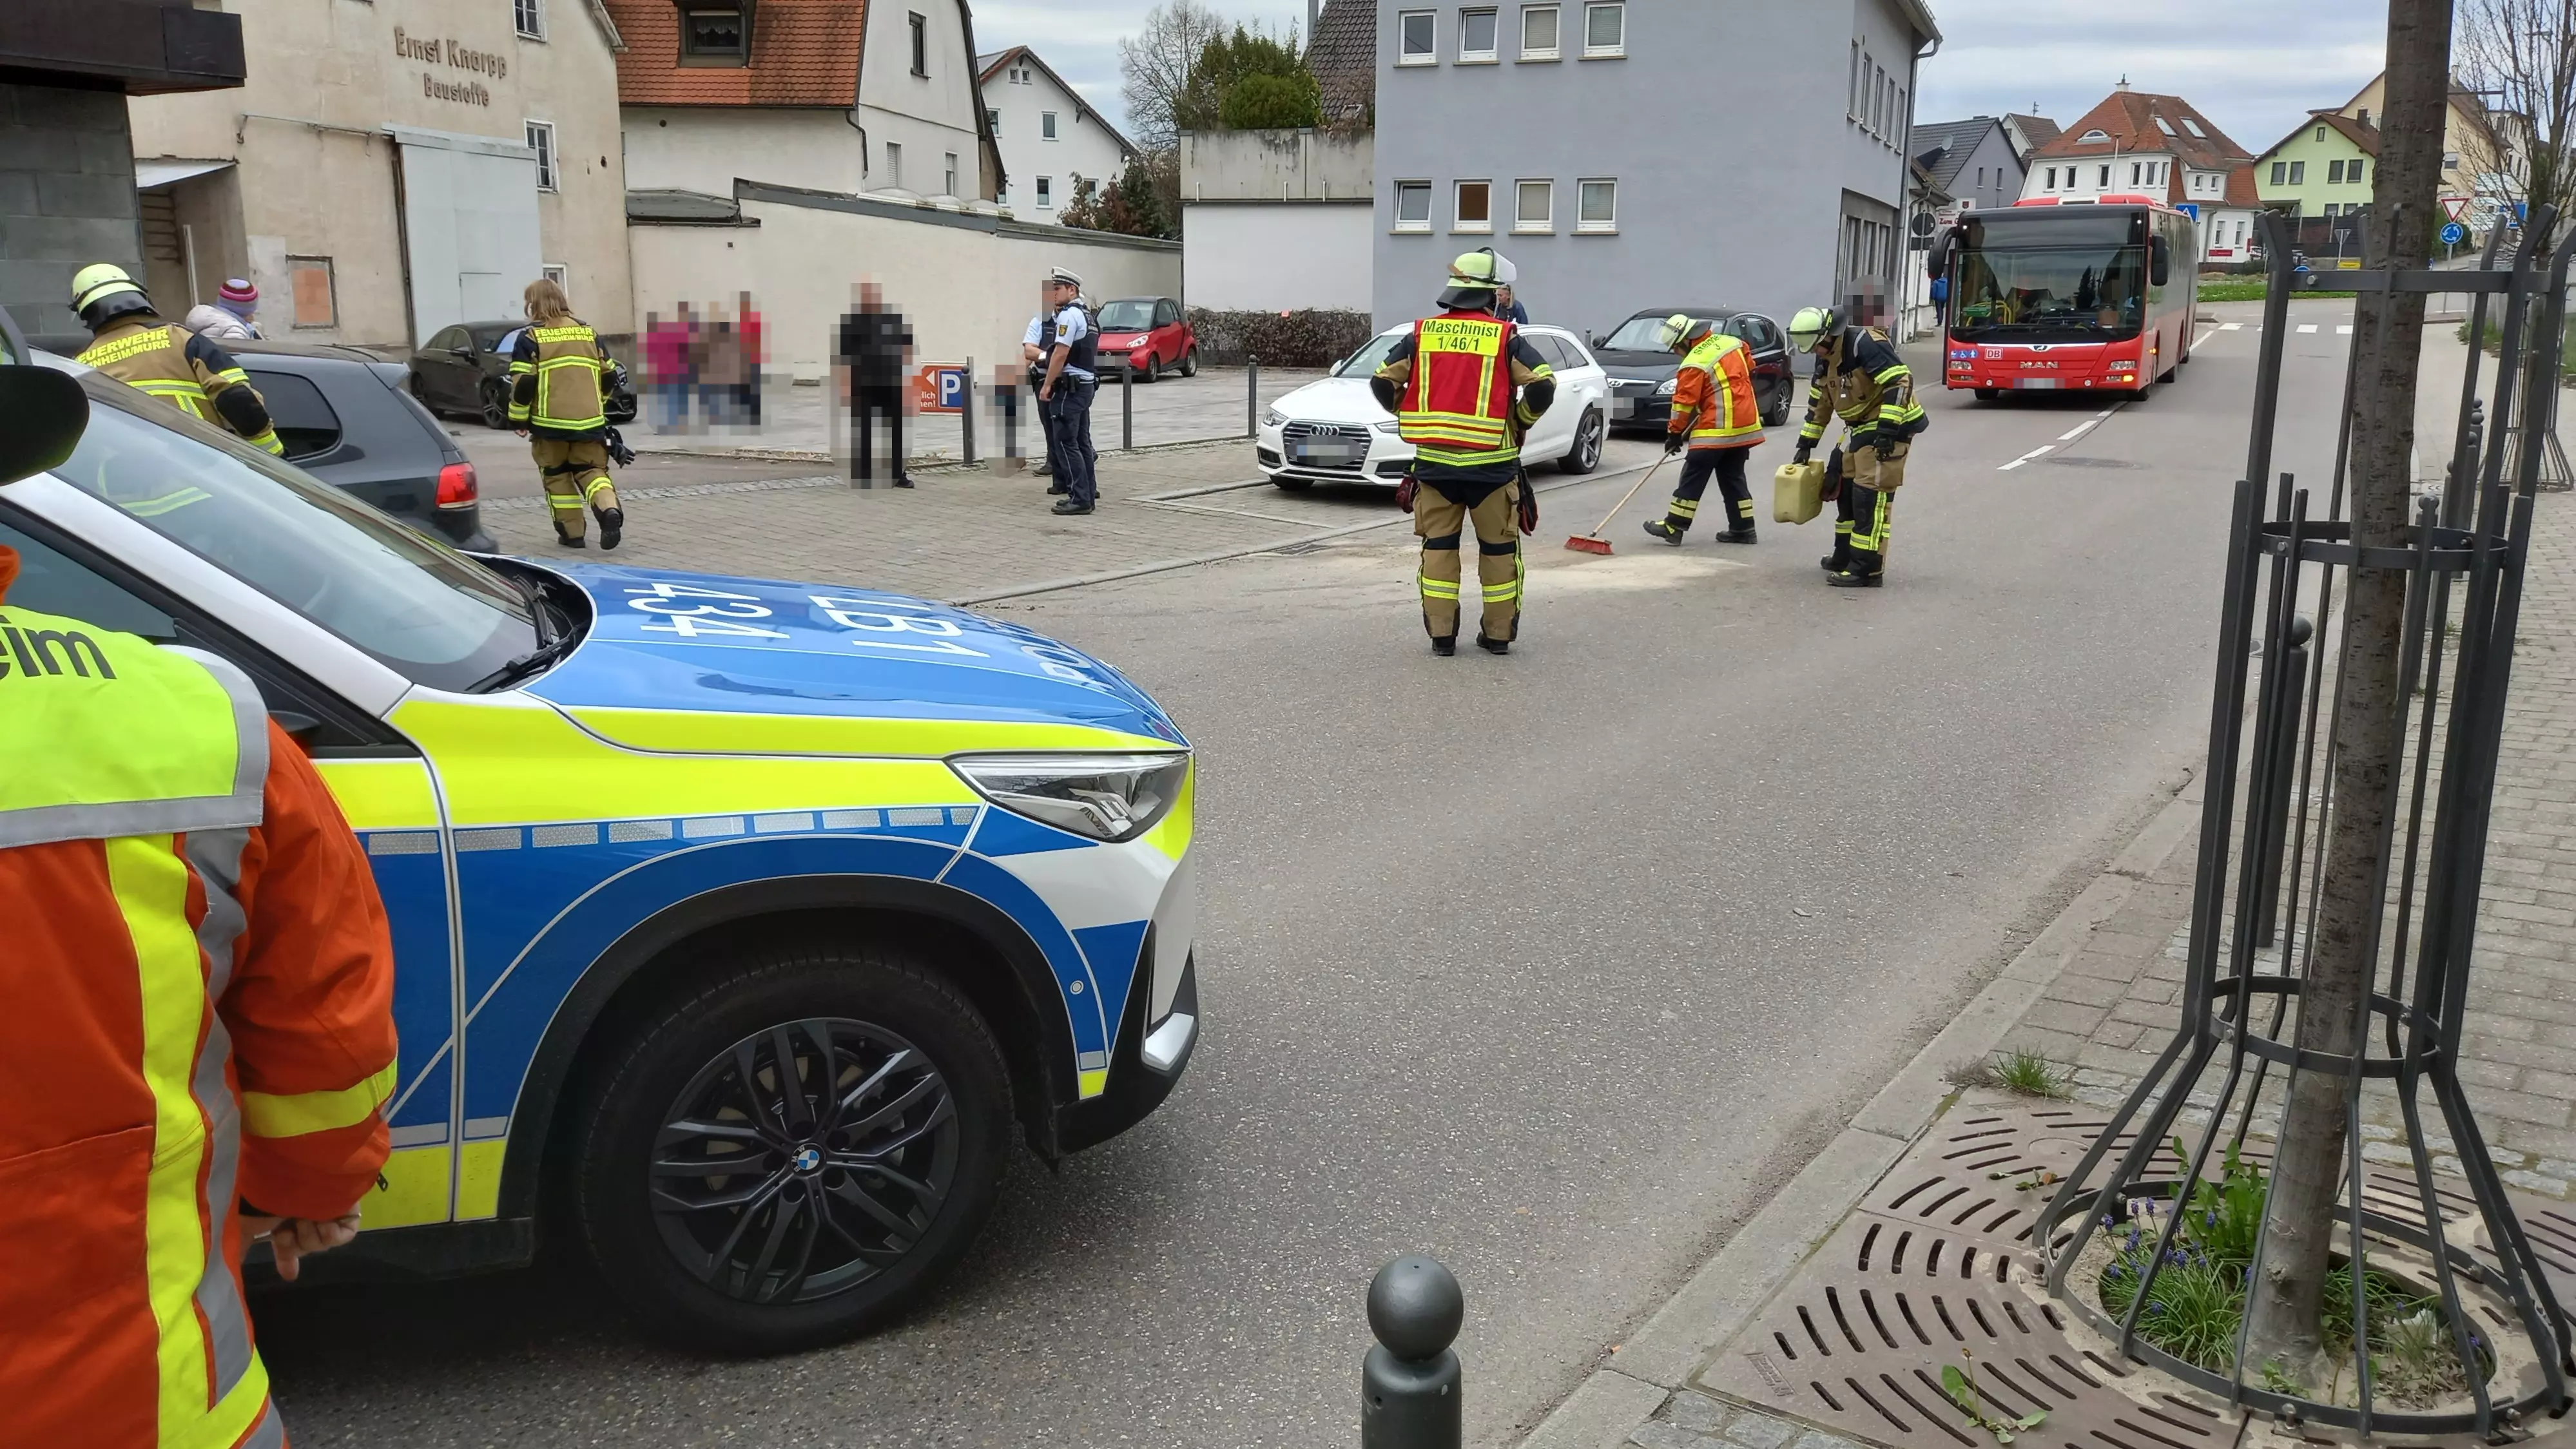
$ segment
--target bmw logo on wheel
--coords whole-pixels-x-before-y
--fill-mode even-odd
[[[819,1148],[810,1145],[800,1149],[792,1160],[795,1171],[809,1173],[819,1169],[823,1159]]]

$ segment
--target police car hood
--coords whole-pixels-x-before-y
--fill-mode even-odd
[[[768,581],[620,566],[547,564],[587,592],[596,618],[574,653],[525,688],[612,740],[642,748],[671,748],[670,736],[650,723],[652,711],[804,717],[817,721],[867,719],[1079,726],[1182,744],[1185,739],[1158,705],[1111,666],[1024,627],[924,600],[849,586]]]

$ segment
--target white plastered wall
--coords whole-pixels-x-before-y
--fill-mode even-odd
[[[1184,275],[1181,296],[1187,306],[1221,310],[1329,309],[1368,312],[1371,307],[1373,233],[1371,205],[1364,201],[1354,204],[1306,202],[1184,205],[1183,214]]]

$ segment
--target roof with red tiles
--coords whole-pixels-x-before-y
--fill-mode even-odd
[[[2188,167],[2206,171],[2225,171],[2253,157],[2181,97],[2119,89],[2032,153],[2032,159],[2095,159],[2142,152],[2173,153]],[[2098,133],[2108,139],[2091,141],[2080,139]]]
[[[617,57],[620,102],[628,105],[824,107],[846,108],[856,104],[867,0],[761,0],[745,9],[751,13],[750,56],[746,66],[681,64],[679,8],[669,0],[603,0],[627,46]]]

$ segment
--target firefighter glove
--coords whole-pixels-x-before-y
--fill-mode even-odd
[[[1415,477],[1408,475],[1398,483],[1396,490],[1396,501],[1401,511],[1410,515],[1414,510],[1418,481]]]
[[[1687,443],[1687,434],[1679,432],[1669,432],[1663,450],[1665,457],[1673,456],[1683,451]]]
[[[607,454],[613,464],[620,467],[633,465],[636,457],[634,450],[626,444],[618,430],[612,426],[606,432],[604,441]]]
[[[1900,441],[1894,434],[1883,429],[1873,434],[1873,445],[1880,461],[1887,461],[1893,458]]]
[[[1533,490],[1524,479],[1518,486],[1518,495],[1516,501],[1516,512],[1519,529],[1524,536],[1534,536],[1538,527],[1538,511]]]
[[[1793,463],[1803,465],[1811,461],[1814,443],[1802,439],[1797,446],[1793,458]]]

